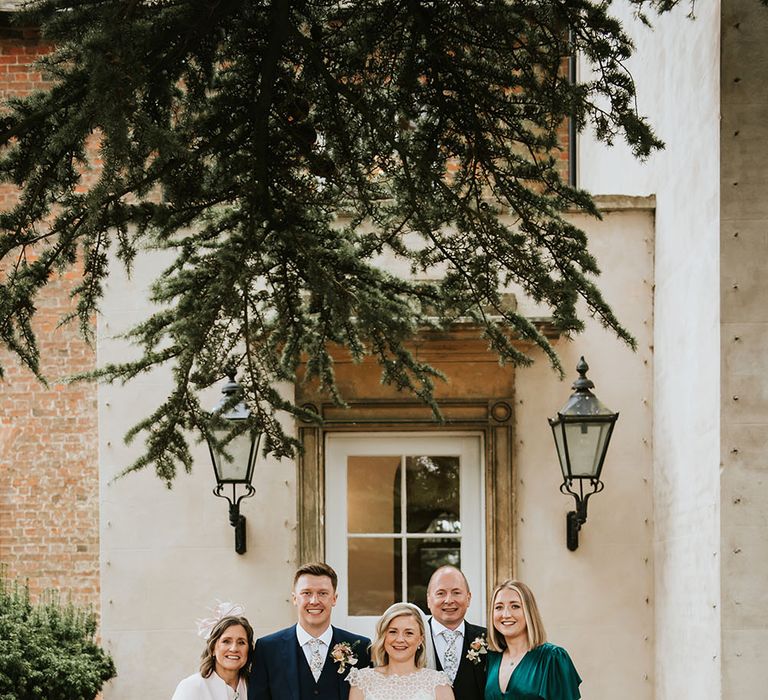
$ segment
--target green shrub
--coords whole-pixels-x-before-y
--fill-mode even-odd
[[[94,642],[97,623],[93,612],[82,610],[70,604],[62,605],[55,593],[48,594],[41,602],[32,605],[27,587],[8,582],[4,574],[0,569],[0,700],[93,700],[107,681],[116,675],[115,666],[110,656]]]

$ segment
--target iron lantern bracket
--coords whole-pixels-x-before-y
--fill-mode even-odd
[[[569,494],[574,497],[576,509],[568,512],[566,518],[566,540],[567,548],[571,551],[575,551],[579,545],[579,531],[587,519],[587,510],[589,497],[603,490],[604,486],[603,482],[598,479],[579,478],[577,479],[567,479],[560,485],[560,491],[564,494]],[[573,490],[574,482],[578,482],[578,490]],[[587,482],[591,490],[585,490],[585,482]]]
[[[245,488],[245,492],[237,496],[236,484],[232,482],[232,498],[224,492],[227,483],[219,483],[213,490],[213,494],[218,497],[225,498],[229,504],[229,519],[230,523],[235,529],[235,551],[239,554],[243,554],[247,551],[246,540],[246,517],[240,513],[240,502],[245,498],[252,497],[255,493],[255,488],[249,483],[239,484]]]

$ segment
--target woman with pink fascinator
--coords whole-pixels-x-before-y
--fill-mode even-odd
[[[184,679],[179,683],[171,700],[247,700],[247,689],[246,682],[249,672],[254,639],[253,629],[247,619],[242,616],[242,606],[220,604],[216,613],[227,613],[198,622],[200,633],[206,640],[206,645],[202,654],[199,672]]]

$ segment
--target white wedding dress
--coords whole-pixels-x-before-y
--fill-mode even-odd
[[[364,700],[435,700],[435,689],[439,686],[452,686],[449,678],[444,672],[426,668],[407,675],[386,675],[379,672],[374,668],[351,669],[346,679],[352,686],[362,689]]]

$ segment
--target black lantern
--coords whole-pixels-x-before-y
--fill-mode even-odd
[[[579,375],[572,387],[575,391],[554,419],[549,419],[553,433],[564,481],[560,488],[561,492],[573,495],[577,510],[567,513],[567,548],[572,551],[578,548],[578,532],[587,519],[587,503],[590,496],[602,490],[604,485],[600,478],[604,461],[614,426],[619,414],[611,412],[590,390],[595,386],[585,375],[589,368],[582,356],[576,368]]]
[[[242,388],[232,373],[222,389],[223,397],[212,412],[206,435],[217,483],[213,491],[214,495],[228,499],[230,524],[235,528],[235,550],[239,555],[246,552],[246,540],[245,517],[239,511],[241,499],[254,496],[255,490],[251,483],[257,454],[260,433],[252,428],[248,422],[251,412],[242,399]],[[232,497],[226,494],[225,489],[231,485]],[[244,492],[237,496],[238,485],[244,488]],[[234,432],[234,436],[225,446],[224,441]]]

